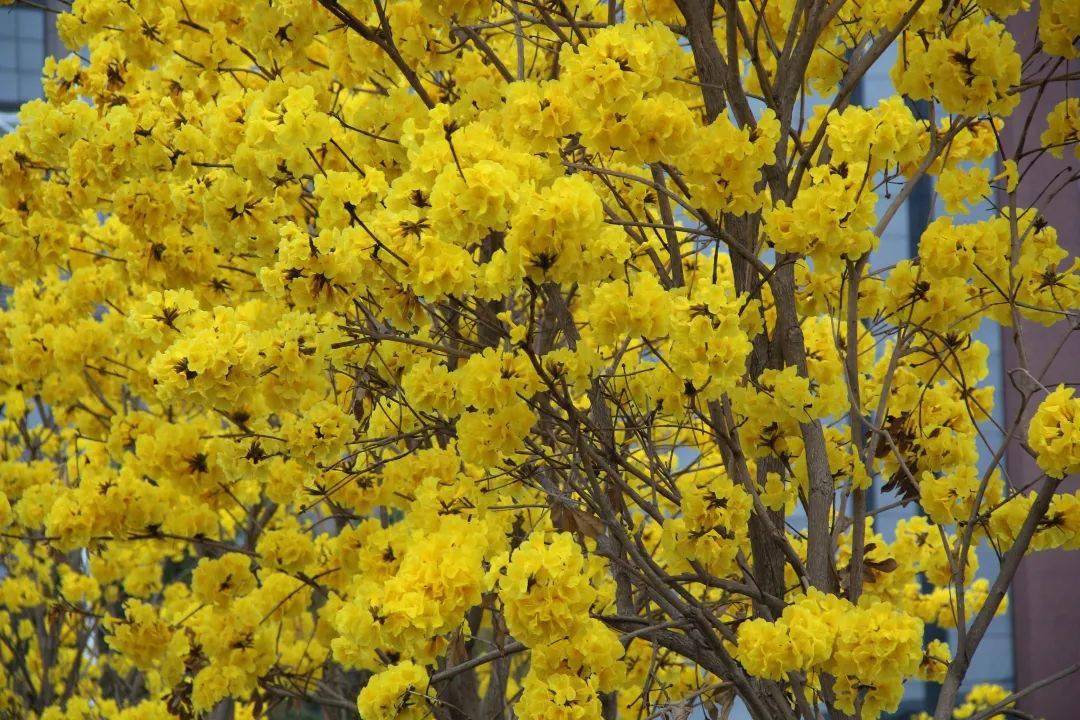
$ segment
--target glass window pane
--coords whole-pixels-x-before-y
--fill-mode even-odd
[[[33,8],[1,8],[0,13],[0,103],[8,110],[42,94],[40,75],[44,57],[44,41],[45,19],[41,10]]]
[[[44,37],[44,20],[42,17],[42,11],[36,9],[20,8],[18,14],[17,33],[20,38],[34,39],[41,41]]]
[[[43,43],[39,40],[20,40],[18,44],[18,59],[19,67],[22,72],[27,72],[37,74],[41,67],[44,59]]]
[[[20,102],[35,98],[41,95],[43,90],[39,76],[35,74],[21,74],[18,85]]]
[[[7,104],[14,104],[18,102],[18,76],[14,71],[5,69],[0,69],[0,102]]]
[[[5,69],[10,70],[16,68],[17,51],[17,47],[14,41],[0,39],[0,69]]]

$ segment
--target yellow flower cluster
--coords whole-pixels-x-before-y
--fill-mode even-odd
[[[422,666],[410,661],[404,661],[374,675],[360,692],[357,703],[362,718],[373,720],[419,720],[429,716],[431,712],[426,691],[428,683],[428,674]]]
[[[492,578],[505,605],[504,610],[509,631],[532,649],[529,671],[523,681],[520,713],[523,718],[597,718],[600,710],[599,693],[613,691],[624,679],[625,669],[620,662],[624,650],[616,634],[590,615],[601,611],[610,601],[596,585],[595,572],[569,533],[555,533],[548,537],[534,532],[511,554],[493,561]]]
[[[947,112],[976,116],[988,113],[1007,115],[1019,104],[1020,96],[1009,91],[1020,82],[1021,59],[1015,48],[1015,40],[1000,22],[974,17],[955,24],[926,42],[912,37],[902,45],[892,72],[892,80],[898,90],[914,99],[938,101]]]
[[[665,522],[663,528],[664,549],[672,568],[690,570],[689,562],[696,562],[715,576],[727,576],[737,571],[736,556],[747,549],[747,527],[751,512],[751,499],[747,492],[733,483],[722,470],[707,471],[703,470],[680,476],[678,484],[681,498],[679,515]]]
[[[465,612],[478,603],[485,586],[483,563],[487,547],[476,535],[484,531],[460,517],[441,524],[437,532],[427,533],[417,529],[396,547],[380,532],[374,537],[368,532],[355,538],[361,552],[368,543],[383,540],[383,547],[371,546],[370,554],[376,555],[385,568],[378,576],[353,578],[354,589],[350,601],[336,603],[337,611],[332,621],[340,634],[333,642],[334,652],[342,663],[364,669],[376,669],[386,662],[378,658],[377,651],[419,661],[430,661],[445,649],[442,636],[460,626]]]
[[[533,534],[511,555],[500,563],[506,568],[497,580],[502,598],[506,604],[506,617],[512,633],[530,646],[575,634],[588,617],[589,612],[599,600],[599,593],[590,581],[585,565],[585,558],[569,533],[557,533],[548,538],[541,534]]]
[[[894,165],[911,172],[926,152],[925,122],[918,121],[901,97],[888,97],[872,108],[853,106],[831,116],[825,130],[834,163],[869,163],[868,172],[875,173]],[[816,108],[816,113],[804,134],[809,140],[812,132],[819,131],[822,119]]]
[[[897,610],[887,602],[855,606],[838,597],[812,591],[787,606],[775,623],[759,618],[741,623],[737,633],[736,657],[751,674],[765,678],[778,679],[793,671],[828,673],[836,678],[837,706],[849,713],[855,712],[856,699],[861,697],[863,718],[873,718],[897,708],[903,693],[903,680],[916,674],[923,658],[922,641],[923,624],[920,620]]]
[[[1071,3],[1066,0],[1047,0],[1039,3],[1039,14],[1038,23],[1039,35],[1046,52],[1068,58],[1080,57],[1080,51],[1075,43],[1080,35],[1080,12],[1075,3]]]
[[[1030,421],[1028,429],[1028,443],[1035,452],[1038,464],[1049,476],[1060,477],[1080,471],[1080,398],[1074,398],[1074,389],[1060,386],[1042,400]]]
[[[765,233],[772,245],[780,252],[808,255],[824,270],[841,259],[855,259],[876,247],[877,241],[872,229],[877,220],[875,210],[877,196],[870,181],[871,170],[864,161],[813,167],[808,184],[791,205],[780,202],[765,213]]]
[[[116,650],[124,654],[136,667],[147,668],[164,659],[175,636],[167,622],[161,618],[155,608],[141,601],[133,600],[125,606],[125,618],[121,621],[114,621],[111,628],[110,643]]]
[[[203,559],[194,571],[192,579],[192,594],[204,603],[222,605],[227,605],[232,601],[252,591],[256,586],[256,579],[250,569],[250,560],[239,553],[230,553],[216,559]]]
[[[1074,153],[1080,153],[1080,98],[1067,98],[1056,105],[1047,116],[1047,126],[1040,137],[1040,141],[1054,157],[1062,158],[1067,148],[1074,146]]]
[[[951,715],[954,720],[966,720],[994,707],[1003,702],[1011,695],[1010,691],[999,685],[981,683],[973,686],[964,698],[962,703],[957,706]],[[1003,720],[1009,716],[1007,709],[1013,707],[1015,703],[1009,703],[1004,706],[1005,711],[988,716],[988,720]],[[913,720],[930,720],[930,716],[926,713],[918,713]]]

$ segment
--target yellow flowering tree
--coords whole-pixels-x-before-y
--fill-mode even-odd
[[[56,20],[70,56],[45,62],[45,98],[23,106],[18,129],[0,139],[0,340],[2,578],[0,582],[0,717],[44,720],[307,717],[374,720],[571,719],[725,716],[737,698],[754,719],[877,718],[895,709],[913,678],[942,683],[934,718],[989,718],[1017,699],[999,687],[959,693],[969,666],[1026,553],[1080,547],[1080,497],[1058,489],[1080,466],[1080,397],[1026,359],[1020,322],[1076,323],[1080,272],[1040,213],[1020,202],[1019,188],[1048,183],[1030,168],[1043,153],[1080,156],[1080,100],[1065,100],[1045,118],[1017,110],[1024,96],[1075,78],[1080,3],[1044,0],[1036,22],[1047,60],[1029,61],[1003,25],[1027,0],[239,0],[75,0]],[[935,179],[942,211],[921,236],[917,258],[881,268],[873,252],[919,183]],[[1013,327],[1021,353],[1010,378],[1022,397],[1017,416],[994,420],[987,347],[972,336],[981,325]],[[850,103],[859,81],[894,46],[896,95],[868,108]],[[877,478],[889,502],[922,510],[884,535],[867,495]],[[999,469],[1008,445],[1032,455],[1045,474],[1020,485]],[[924,642],[926,625],[957,629],[957,643]],[[1001,567],[979,570],[978,546],[997,551]],[[1045,188],[1051,196],[1077,178],[1066,173]],[[968,214],[987,197],[995,201],[990,216]],[[1003,442],[980,431],[996,421]]]

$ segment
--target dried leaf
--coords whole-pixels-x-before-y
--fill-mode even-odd
[[[558,530],[584,536],[595,539],[604,533],[605,527],[603,521],[591,514],[574,507],[556,501],[551,507],[551,517],[553,525]]]
[[[450,641],[447,653],[447,660],[448,666],[454,666],[462,663],[468,660],[470,656],[468,648],[462,631],[458,630],[453,635]]]

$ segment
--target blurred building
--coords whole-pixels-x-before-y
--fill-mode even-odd
[[[53,14],[37,8],[9,6],[0,9],[0,131],[6,131],[13,126],[18,108],[23,103],[40,95],[42,91],[40,76],[44,58],[50,54],[62,54],[62,49],[52,21]]]

